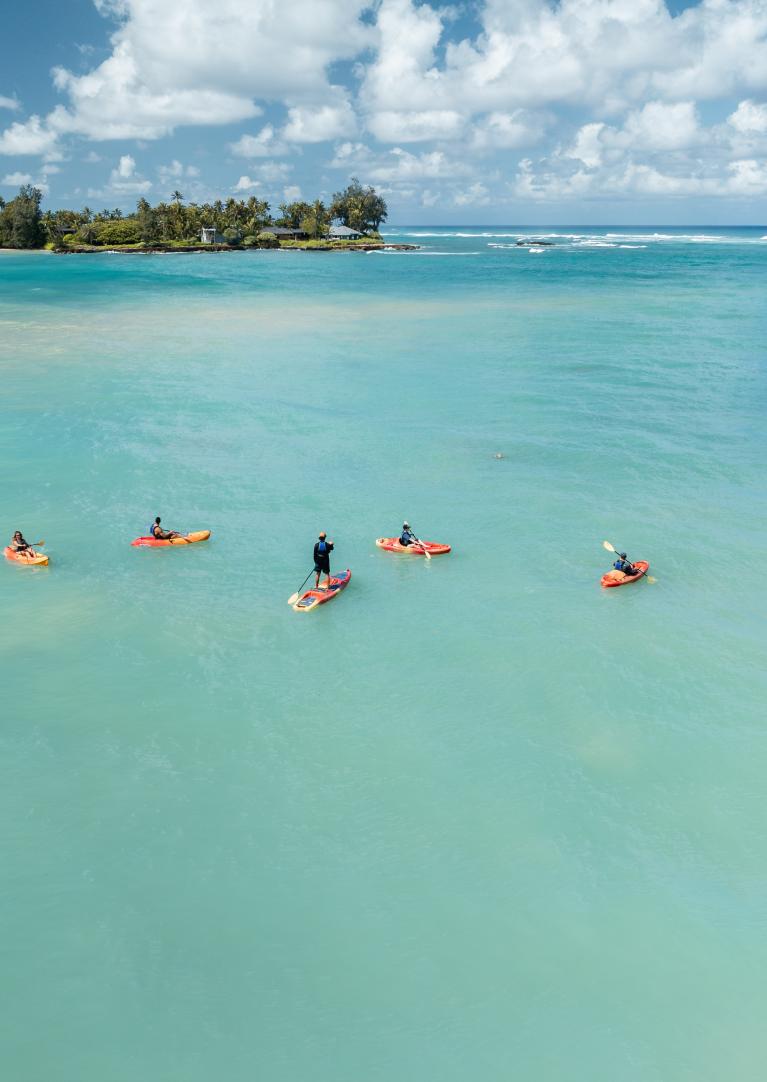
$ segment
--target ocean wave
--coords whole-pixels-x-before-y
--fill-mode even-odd
[[[544,230],[534,231],[529,229],[509,230],[489,228],[485,230],[432,230],[426,229],[392,230],[382,233],[384,237],[443,240],[456,239],[479,239],[489,241],[512,241],[549,240],[578,247],[640,246],[677,244],[732,245],[746,245],[761,244],[767,241],[767,236],[743,236],[733,233],[711,234],[703,232],[686,232],[670,233],[659,230],[637,230],[594,232],[568,232],[557,230]],[[492,244],[491,247],[514,247],[514,244]]]

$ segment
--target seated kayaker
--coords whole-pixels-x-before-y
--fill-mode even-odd
[[[418,542],[408,523],[404,522],[403,524],[402,533],[399,540],[400,545],[407,547]]]
[[[161,518],[158,516],[150,527],[149,535],[158,540],[169,540],[174,538],[178,538],[182,536],[178,531],[165,531],[161,526]]]
[[[326,580],[324,589],[329,588],[330,582],[330,567],[329,563],[330,553],[334,547],[332,541],[327,540],[326,534],[323,530],[318,536],[318,541],[315,543],[313,552],[314,556],[314,571],[316,575],[315,589],[320,589],[320,578],[321,574],[326,574]]]
[[[32,557],[36,556],[37,554],[30,544],[26,541],[20,531],[16,531],[13,536],[9,546],[13,552],[24,553]]]
[[[611,577],[617,578],[620,576],[627,577],[636,573],[636,570],[631,562],[627,560],[627,553],[619,553],[618,558],[613,565],[614,572],[619,574],[612,573]]]

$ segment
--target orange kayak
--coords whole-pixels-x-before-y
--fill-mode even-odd
[[[34,557],[24,552],[17,552],[6,545],[3,551],[6,558],[11,561],[30,566],[46,566],[49,562],[49,555],[37,553]]]
[[[423,556],[426,550],[432,556],[449,553],[451,550],[451,545],[427,541],[419,543],[414,543],[408,546],[401,545],[398,538],[388,538],[385,537],[376,539],[376,545],[386,551],[407,554],[417,556]]]
[[[138,537],[131,542],[131,545],[135,547],[163,547],[185,545],[207,540],[211,534],[210,530],[191,532],[181,537],[162,540],[149,536]]]
[[[640,560],[638,561],[633,561],[633,565],[636,570],[636,574],[619,579],[611,578],[609,573],[602,576],[601,581],[602,588],[608,588],[622,586],[636,581],[645,575],[649,568],[649,563],[645,561]]]

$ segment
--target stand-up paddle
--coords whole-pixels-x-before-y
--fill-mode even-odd
[[[313,567],[301,585],[296,592],[291,595],[287,602],[291,607],[297,601],[300,594],[303,588],[308,581],[312,574],[315,573],[315,569]]]

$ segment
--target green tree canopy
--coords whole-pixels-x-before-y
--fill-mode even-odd
[[[318,239],[322,237],[326,234],[330,220],[329,212],[321,200],[316,200],[310,207],[308,211],[300,220],[299,227],[309,238]]]
[[[15,198],[3,206],[0,212],[0,246],[23,249],[32,249],[42,247],[46,239],[40,206],[42,198],[42,191],[30,185],[23,185]]]
[[[388,209],[385,201],[372,186],[363,187],[358,178],[353,177],[345,190],[334,195],[330,210],[330,217],[340,219],[343,224],[360,232],[378,231],[380,224],[388,218]]]

